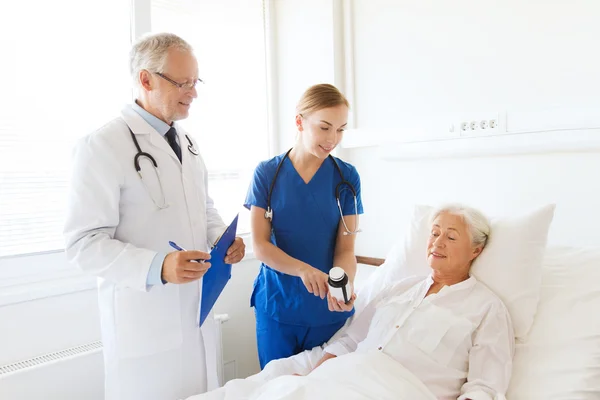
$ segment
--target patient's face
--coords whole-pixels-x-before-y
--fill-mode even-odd
[[[430,235],[427,244],[427,259],[430,266],[435,270],[447,273],[461,273],[468,272],[471,262],[481,252],[481,248],[473,248],[468,227],[462,217],[447,213],[441,213],[434,221],[432,225]]]

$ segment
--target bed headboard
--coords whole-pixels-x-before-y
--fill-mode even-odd
[[[385,262],[385,259],[372,257],[360,256],[357,255],[356,258],[358,264],[364,264],[373,266],[377,267],[381,265]]]

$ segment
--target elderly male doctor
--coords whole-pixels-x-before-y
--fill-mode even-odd
[[[191,48],[183,39],[171,34],[158,34],[143,38],[132,47],[130,58],[132,75],[138,90],[137,101],[123,110],[121,115],[81,140],[76,147],[68,213],[65,229],[66,249],[68,259],[84,271],[99,277],[99,298],[105,368],[105,397],[111,400],[176,400],[217,387],[216,346],[214,320],[208,317],[200,330],[198,323],[203,276],[211,264],[193,261],[209,258],[209,246],[227,229],[207,193],[207,171],[194,140],[174,122],[186,118],[192,101],[197,97],[198,67]],[[243,257],[245,250],[243,240],[237,237],[224,261],[237,264]],[[169,241],[173,241],[183,248],[196,250],[170,252]]]

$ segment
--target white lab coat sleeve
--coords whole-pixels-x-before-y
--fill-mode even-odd
[[[124,181],[124,175],[118,160],[114,156],[115,150],[99,135],[90,135],[80,140],[74,148],[71,180],[69,190],[67,213],[64,231],[66,254],[69,261],[88,274],[103,278],[120,286],[146,291],[150,289],[146,284],[149,269],[156,252],[114,239],[119,220],[120,191]]]
[[[512,364],[515,344],[513,327],[508,312],[501,302],[493,305],[474,334],[473,346],[470,351],[469,358],[469,367],[467,381],[461,388],[461,395],[457,400],[495,400],[504,399],[511,378]]]
[[[208,188],[208,172],[206,167],[202,161],[204,173],[204,177],[206,200],[207,233],[207,237],[209,241],[208,245],[212,247],[215,243],[225,231],[227,229],[227,225],[223,221],[216,208],[212,199],[209,195]]]

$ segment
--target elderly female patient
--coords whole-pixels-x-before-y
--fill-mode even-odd
[[[355,398],[416,398],[399,395],[398,390],[402,391],[402,379],[408,373],[429,395],[421,398],[486,400],[503,399],[510,379],[514,346],[514,335],[509,313],[499,298],[470,274],[471,264],[484,249],[490,230],[486,217],[472,208],[461,206],[448,206],[433,213],[426,255],[432,273],[427,277],[412,277],[389,285],[374,297],[355,318],[338,339],[329,343],[324,349],[324,355],[313,370],[304,377],[281,376],[260,384],[258,399],[289,399],[289,387],[303,384],[300,398],[305,399],[311,389],[319,391],[334,386],[343,388],[350,381],[357,390],[346,395]],[[372,377],[381,374],[381,380]],[[362,394],[352,395],[362,390]]]
[[[509,384],[514,346],[514,336],[509,314],[499,298],[470,274],[471,264],[484,248],[490,229],[488,221],[479,211],[466,207],[454,206],[440,209],[433,214],[431,230],[427,245],[427,259],[432,271],[428,278],[408,278],[381,292],[348,327],[345,335],[325,348],[325,354],[316,367],[329,359],[353,352],[380,351],[399,362],[420,379],[438,399],[487,399],[502,398]]]

